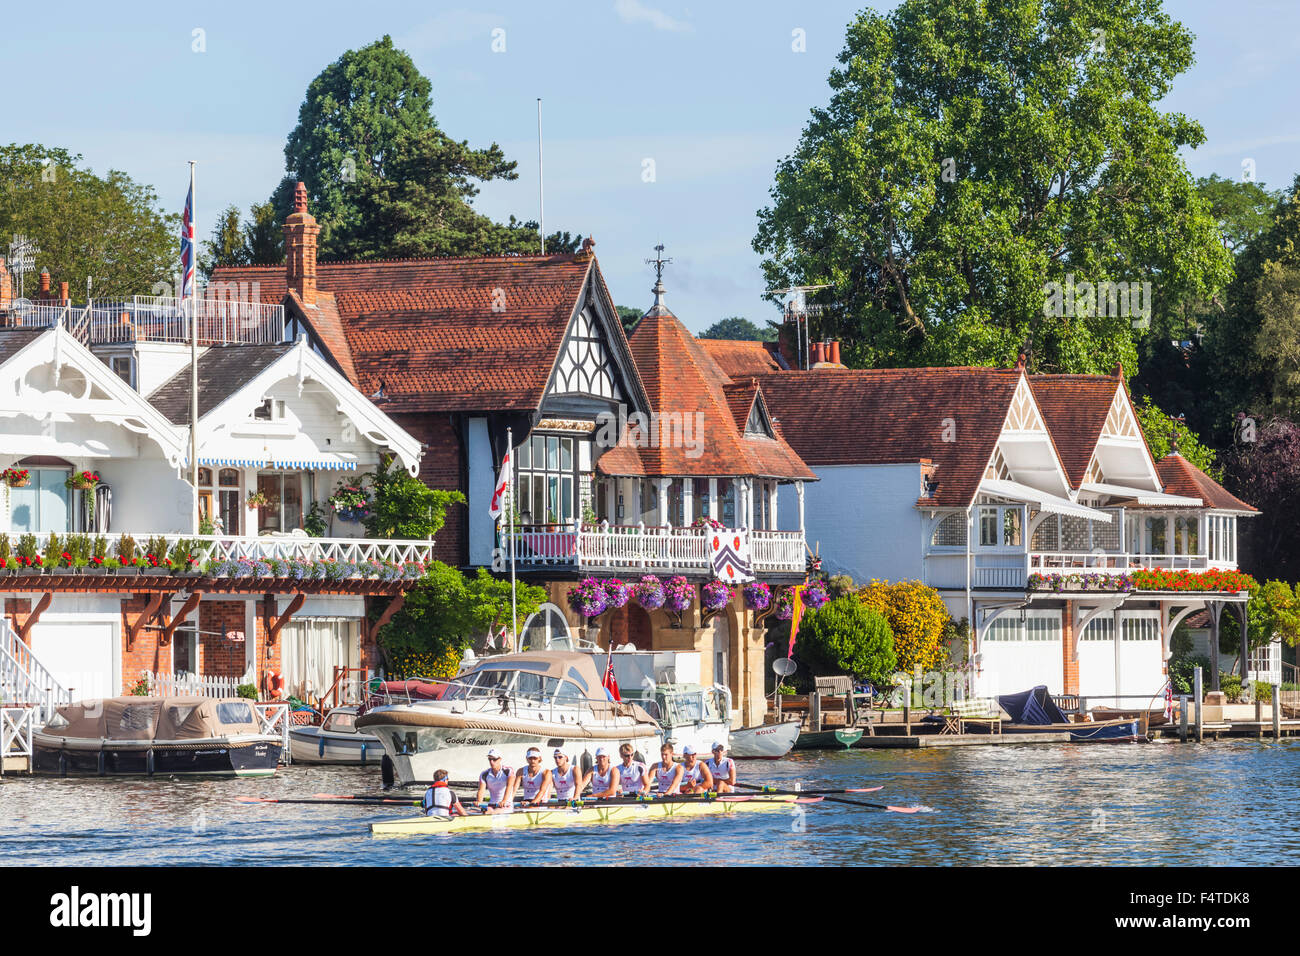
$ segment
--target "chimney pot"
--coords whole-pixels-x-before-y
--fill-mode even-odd
[[[67,301],[69,297],[69,284],[66,280],[60,283],[60,299]]]
[[[305,305],[315,305],[317,298],[316,278],[317,274],[317,247],[320,228],[307,209],[307,193],[305,184],[300,181],[295,187],[294,211],[286,220],[283,227],[286,251],[286,276],[288,288],[297,293]]]
[[[39,291],[43,297],[48,297],[50,291],[51,277],[48,268],[44,268],[40,274]]]
[[[842,364],[840,350],[840,342],[837,340],[830,342],[831,355],[830,360],[832,363],[837,365]]]

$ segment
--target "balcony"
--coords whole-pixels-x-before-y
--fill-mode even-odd
[[[716,531],[701,528],[635,525],[621,526],[604,524],[593,526],[548,524],[523,526],[515,530],[515,558],[517,565],[527,568],[552,567],[587,572],[632,572],[662,574],[714,575],[710,546],[713,535],[741,538],[741,555],[748,554],[753,574],[803,574],[807,566],[804,534],[800,531],[751,530],[727,529]],[[497,536],[501,548],[509,547],[509,532],[503,528]]]
[[[1139,569],[1206,571],[1211,569],[1236,570],[1235,562],[1213,560],[1204,554],[1151,554],[1136,552],[1109,552],[1098,550],[1091,552],[1014,552],[974,553],[970,555],[970,587],[1020,591],[1025,588],[1030,574],[1097,574],[1120,575]],[[964,551],[932,551],[926,555],[926,583],[936,588],[964,589],[967,583],[966,572],[967,556]]]
[[[171,297],[137,296],[124,299],[93,299],[82,305],[65,300],[30,303],[18,302],[0,312],[0,327],[51,328],[60,325],[81,342],[90,346],[140,342],[154,342],[184,344],[190,342],[191,300]],[[198,344],[202,346],[240,344],[272,344],[284,341],[285,328],[283,306],[244,301],[223,297],[201,297],[196,299]]]

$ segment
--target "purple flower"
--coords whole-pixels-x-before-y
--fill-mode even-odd
[[[694,601],[694,589],[684,577],[679,575],[670,578],[664,587],[665,601],[665,606],[672,611],[680,613],[688,609]]]
[[[658,609],[664,605],[666,597],[665,590],[659,579],[653,575],[644,575],[639,583],[633,585],[633,598],[639,606],[648,611]]]
[[[631,588],[619,578],[610,578],[603,582],[608,608],[615,610],[622,608],[627,604],[631,596]]]
[[[608,606],[608,598],[605,587],[593,577],[585,577],[579,583],[568,590],[567,595],[570,606],[581,615],[588,618],[596,617],[605,611]]]
[[[814,611],[825,605],[830,598],[824,585],[820,582],[815,582],[803,588],[802,601],[809,609]]]
[[[746,605],[752,610],[757,611],[766,610],[771,604],[772,598],[770,586],[763,582],[749,582],[744,584],[742,590]]]
[[[701,604],[707,611],[718,611],[726,607],[733,597],[733,589],[724,582],[715,580],[707,583],[701,588]]]
[[[776,602],[775,615],[778,620],[788,621],[793,619],[793,589],[789,588],[785,588],[781,590]]]

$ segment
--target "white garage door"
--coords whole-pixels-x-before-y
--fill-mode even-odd
[[[980,646],[982,669],[976,681],[976,696],[988,697],[1017,693],[1045,684],[1051,694],[1062,694],[1063,672],[1061,622],[1060,611],[1029,611],[1023,623],[1014,611],[996,619],[987,627]]]
[[[1116,702],[1109,696],[1116,693],[1116,668],[1113,617],[1108,615],[1093,618],[1080,635],[1078,651],[1079,659],[1079,694],[1088,698],[1088,705],[1116,706]]]
[[[114,678],[114,626],[109,622],[86,623],[54,623],[38,622],[31,631],[31,644],[33,653],[63,687],[71,690],[74,701],[118,695],[119,687]]]
[[[1165,683],[1161,655],[1159,612],[1155,611],[1122,612],[1118,662],[1116,658],[1113,618],[1109,616],[1093,619],[1080,637],[1079,652],[1080,695],[1088,698],[1088,704],[1136,709],[1148,706],[1151,696],[1159,695]],[[1116,683],[1117,664],[1119,685],[1117,690]]]

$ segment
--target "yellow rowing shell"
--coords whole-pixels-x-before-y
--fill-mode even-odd
[[[376,835],[419,834],[607,824],[678,817],[687,817],[789,808],[797,798],[793,795],[772,795],[760,797],[724,797],[711,800],[659,801],[621,804],[517,810],[507,813],[480,814],[448,818],[418,816],[371,824],[371,833]]]

